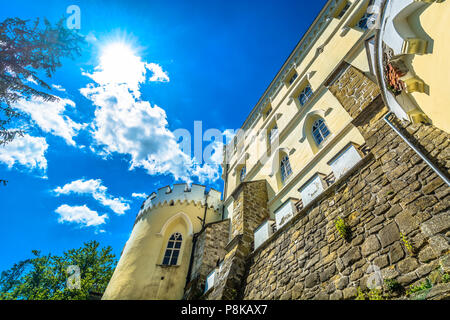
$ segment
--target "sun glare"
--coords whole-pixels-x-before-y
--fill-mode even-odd
[[[118,42],[116,43],[112,43],[104,47],[101,54],[101,63],[108,66],[120,63],[134,58],[136,56],[132,50],[129,45],[122,43]]]
[[[114,42],[107,45],[101,50],[100,61],[100,67],[105,77],[103,80],[110,83],[130,83],[141,82],[145,77],[145,64],[141,59],[128,44],[121,42]]]

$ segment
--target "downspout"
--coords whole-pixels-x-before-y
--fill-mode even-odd
[[[193,262],[194,259],[195,247],[198,236],[203,232],[205,228],[205,224],[207,211],[208,206],[207,205],[207,201],[208,193],[205,193],[205,207],[204,216],[202,222],[202,226],[201,230],[193,235],[192,245],[192,249],[190,259],[187,276],[186,281],[186,285],[189,283],[191,275]]]
[[[384,28],[384,20],[385,12],[388,1],[387,0],[383,0],[381,4],[380,21],[383,21],[382,25],[380,27],[377,31],[375,35],[375,44],[376,42],[375,51],[375,68],[378,85],[381,89],[381,94],[384,104],[389,108],[383,87],[383,75],[381,71],[381,67],[379,63],[380,59],[380,49],[382,46],[381,28]],[[416,146],[409,141],[406,137],[388,118],[394,112],[390,111],[383,118],[386,123],[392,128],[397,135],[401,137],[414,152],[438,175],[448,186],[450,186],[450,182],[446,175],[429,160]]]
[[[194,257],[196,243],[199,235],[203,230],[198,233],[196,233],[193,235],[192,246],[191,254],[189,264],[185,287],[187,286],[190,281],[191,274]]]
[[[228,185],[227,187],[228,174],[229,164],[225,163],[227,164],[224,164],[225,174],[224,188],[224,192],[222,196],[223,197],[222,204],[222,219],[220,220],[224,220],[224,204],[223,204],[226,199],[226,195],[225,193],[227,190]]]
[[[205,207],[204,216],[202,222],[202,231],[205,227],[206,221],[206,217],[208,206],[207,201],[208,193],[205,193]]]
[[[402,139],[404,141],[423,159],[431,168],[448,186],[450,186],[450,182],[448,178],[441,172],[439,168],[434,165],[420,150],[406,138],[403,134],[388,118],[392,113],[393,112],[389,112],[384,116],[384,120]]]

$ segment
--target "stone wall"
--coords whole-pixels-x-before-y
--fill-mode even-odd
[[[353,119],[356,119],[380,94],[380,90],[377,84],[364,75],[364,73],[351,65],[344,62],[337,69],[333,74],[331,74],[326,83],[330,91],[337,99]]]
[[[369,279],[374,276],[379,268],[383,279],[396,279],[403,287],[420,282],[442,265],[448,273],[450,215],[448,210],[450,201],[449,188],[380,118],[373,126],[372,151],[353,172],[336,182],[315,203],[301,211],[291,222],[276,233],[256,252],[249,257],[249,266],[243,298],[248,299],[353,299],[357,294],[357,286],[365,291]],[[347,242],[339,235],[334,222],[341,216],[351,229],[351,236]],[[401,232],[417,251],[409,252],[401,238]],[[428,131],[428,126],[418,125],[415,133]],[[449,152],[447,147],[441,152]]]
[[[242,298],[247,299],[351,299],[356,298],[358,286],[364,291],[373,279],[395,279],[403,288],[423,281],[432,274],[435,281],[442,272],[449,272],[450,215],[448,210],[450,201],[449,188],[442,180],[388,125],[383,118],[389,112],[384,105],[376,85],[360,71],[345,64],[330,79],[329,88],[353,118],[353,122],[365,138],[367,146],[372,151],[357,166],[340,179],[278,231],[264,244],[247,258],[247,267]],[[448,134],[430,125],[402,123],[391,116],[391,121],[424,151],[427,156],[447,172],[449,168],[450,152]],[[335,222],[340,216],[350,229],[350,236],[346,239],[342,238],[335,227]],[[439,292],[435,297],[450,296],[449,283],[435,286]],[[408,249],[408,244],[412,244],[412,251]]]
[[[268,199],[267,192],[267,183],[265,180],[242,182],[233,193],[234,203],[232,225],[232,238],[241,235],[246,238],[249,243],[253,243],[253,232],[263,221],[269,217],[269,212],[267,206]]]
[[[267,185],[265,180],[260,181],[254,181],[244,182],[233,192],[234,204],[232,224],[232,238],[226,248],[226,253],[223,258],[221,270],[217,270],[215,280],[214,287],[202,298],[211,300],[228,299],[235,299],[241,294],[242,284],[246,270],[246,258],[253,249],[253,232],[263,221],[269,218],[269,212],[267,206]]]
[[[185,290],[184,299],[195,299],[202,295],[204,291],[206,279],[209,273],[217,267],[217,263],[225,256],[225,248],[228,242],[230,226],[230,220],[227,219],[222,221],[216,222],[206,225],[204,229],[198,234],[194,248],[193,247],[194,253],[191,270],[188,283]]]

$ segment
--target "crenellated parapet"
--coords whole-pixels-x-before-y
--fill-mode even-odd
[[[220,209],[221,199],[221,192],[211,188],[207,193],[205,186],[196,184],[189,185],[185,184],[174,184],[173,187],[168,186],[162,187],[148,196],[148,198],[144,201],[136,218],[136,221],[147,211],[160,206],[187,203],[204,206],[206,201],[208,207],[217,211]]]

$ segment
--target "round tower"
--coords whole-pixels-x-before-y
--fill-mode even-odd
[[[176,184],[172,187],[166,186],[151,194],[143,203],[135,221],[130,237],[125,245],[119,261],[102,299],[182,299],[190,264],[194,233],[200,232],[204,224],[221,220],[221,193],[213,189],[206,193],[205,186],[194,184],[189,187],[185,184]]]

